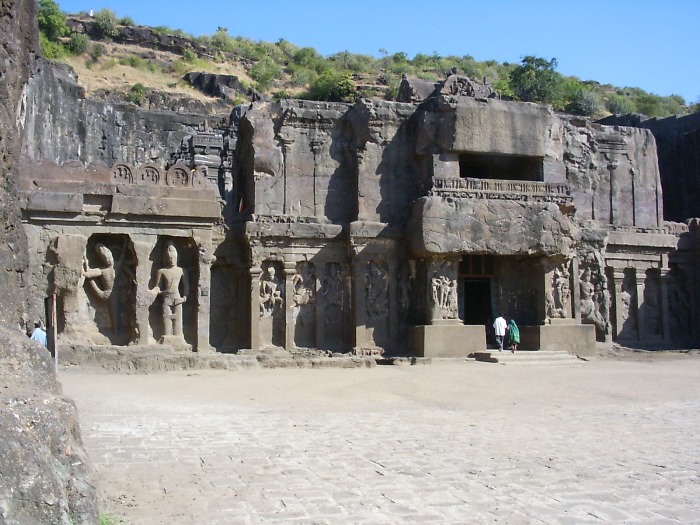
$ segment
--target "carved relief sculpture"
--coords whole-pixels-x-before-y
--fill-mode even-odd
[[[442,319],[456,319],[458,316],[457,280],[449,278],[446,274],[449,269],[449,263],[444,262],[431,280],[431,287],[433,304],[438,308]]]
[[[295,318],[298,318],[301,325],[310,325],[313,314],[313,305],[315,301],[315,290],[314,288],[316,280],[312,264],[305,261],[297,264],[297,272],[292,279],[294,294],[293,298],[294,302]]]
[[[547,293],[546,302],[547,316],[550,318],[568,318],[570,298],[569,272],[564,266],[554,269],[551,285],[551,290]]]
[[[366,309],[368,318],[382,318],[388,316],[388,272],[385,262],[370,261],[369,266],[369,271],[366,280]]]
[[[281,311],[283,303],[283,285],[280,280],[276,277],[276,270],[271,264],[267,269],[266,273],[260,281],[260,317],[268,317]]]
[[[110,330],[114,334],[119,328],[119,304],[118,291],[114,290],[118,272],[125,271],[133,280],[135,276],[125,264],[128,241],[125,237],[119,261],[115,264],[111,250],[101,242],[95,243],[94,250],[101,266],[96,268],[90,268],[87,257],[83,256],[83,275],[86,284],[91,292],[98,300],[106,303],[109,312]]]
[[[163,333],[164,337],[172,336],[183,337],[182,323],[183,325],[182,306],[186,301],[189,290],[189,282],[187,272],[177,265],[178,254],[175,245],[169,241],[165,246],[163,261],[164,267],[158,270],[154,278],[155,286],[149,290],[162,299],[162,311]]]

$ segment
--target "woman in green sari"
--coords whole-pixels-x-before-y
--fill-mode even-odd
[[[513,353],[518,349],[518,345],[520,341],[519,329],[513,318],[511,318],[508,325],[508,343],[512,353]]]

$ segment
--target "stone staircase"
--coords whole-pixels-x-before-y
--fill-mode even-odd
[[[476,361],[521,366],[535,366],[539,365],[552,366],[580,366],[587,362],[565,351],[519,350],[512,354],[510,350],[497,351],[497,349],[481,352],[477,352],[473,356]]]

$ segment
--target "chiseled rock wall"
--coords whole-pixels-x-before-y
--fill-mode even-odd
[[[87,164],[97,161],[104,161],[110,166],[118,161],[139,164],[166,159],[179,148],[182,138],[194,132],[208,117],[211,124],[217,118],[207,114],[172,111],[146,111],[134,105],[104,102],[85,98],[83,89],[76,84],[75,74],[70,67],[40,59],[36,72],[29,81],[24,98],[22,118],[25,136],[21,152],[32,160],[50,160],[60,163],[77,160]]]
[[[98,516],[95,489],[90,483],[73,403],[61,396],[49,355],[44,348],[28,339],[18,328],[19,315],[28,294],[22,284],[28,261],[26,241],[20,222],[20,213],[15,189],[21,140],[21,111],[26,108],[25,85],[34,68],[34,59],[39,53],[36,2],[32,0],[6,0],[0,4],[0,134],[0,215],[4,226],[0,235],[0,288],[3,292],[0,301],[0,383],[5,387],[0,390],[0,522],[12,525],[41,524],[97,523]]]

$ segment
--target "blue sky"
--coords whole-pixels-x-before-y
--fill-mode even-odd
[[[700,102],[700,1],[696,0],[622,0],[554,1],[546,0],[498,1],[444,0],[440,2],[405,0],[400,1],[334,0],[252,0],[245,2],[230,0],[189,1],[143,0],[57,0],[63,11],[74,12],[111,8],[120,16],[131,16],[137,24],[170,26],[197,35],[214,33],[219,26],[227,27],[231,35],[272,42],[283,38],[299,46],[312,46],[325,56],[342,51],[380,56],[380,48],[392,53],[403,51],[411,58],[418,53],[448,55],[470,55],[480,61],[518,62],[525,54],[557,59],[559,73],[622,87],[633,86],[661,96],[679,94],[689,103]]]

